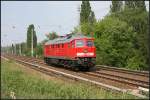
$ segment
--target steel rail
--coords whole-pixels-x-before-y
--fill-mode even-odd
[[[114,81],[116,81],[122,83],[133,85],[138,86],[136,87],[141,86],[147,88],[149,88],[149,82],[139,80],[132,78],[125,77],[121,76],[115,75],[104,73],[102,73],[98,71],[94,72],[90,73],[92,72],[85,73],[92,76],[99,77],[107,79]],[[20,59],[25,60],[25,61],[29,61],[33,63],[33,62],[41,64],[45,64],[43,61],[35,58],[32,58],[30,57],[31,58],[25,57],[24,56],[23,59],[21,58],[23,57],[20,58],[20,55],[19,57]],[[95,74],[98,73],[100,74]]]
[[[95,65],[100,68],[97,68],[97,72],[98,71],[102,69],[105,69],[106,70],[118,72],[130,74],[142,76],[149,77],[149,72],[136,71],[132,70],[125,69],[121,68],[117,68],[108,66],[100,65]]]
[[[118,76],[113,76],[112,74],[112,76],[108,74],[103,73],[105,74],[99,74],[88,72],[86,72],[86,74],[91,75],[97,77],[104,78],[109,80],[116,81],[120,83],[130,84],[130,85],[138,87],[140,86],[145,88],[149,88],[149,84],[146,82],[142,82],[144,81],[137,82],[140,80],[135,81],[134,79],[129,79],[124,77]],[[134,82],[133,83],[133,81],[134,81]]]

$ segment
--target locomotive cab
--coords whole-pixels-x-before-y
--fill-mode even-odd
[[[96,59],[95,61],[96,57],[95,50],[96,50],[94,44],[94,39],[88,39],[84,38],[86,39],[76,39],[75,41],[76,55],[76,59],[78,59],[78,64],[86,67],[91,67],[95,66]]]
[[[76,47],[77,56],[85,56],[83,57],[87,56],[88,57],[96,55],[94,54],[95,52],[94,53],[95,50],[94,43],[93,39],[79,39],[75,41],[75,49]]]

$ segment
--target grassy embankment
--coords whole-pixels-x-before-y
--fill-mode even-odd
[[[71,99],[71,98],[75,99],[86,98],[103,98],[107,99],[108,98],[112,98],[116,99],[118,98],[122,99],[129,98],[131,99],[138,98],[131,95],[119,93],[112,93],[111,91],[107,91],[102,89],[96,88],[96,87],[81,83],[77,82],[68,81],[64,81],[60,79],[41,74],[41,73],[30,69],[23,66],[21,66],[17,64],[12,61],[8,61],[2,60],[1,65],[1,98],[11,98],[10,95],[11,92],[14,92],[16,98],[47,98],[51,99],[55,98],[61,98],[65,99],[67,98]]]

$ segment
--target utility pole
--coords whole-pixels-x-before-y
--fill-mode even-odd
[[[21,56],[21,44],[20,44],[19,48],[20,46],[19,50],[20,49],[19,51]]]
[[[8,44],[6,47],[6,52],[8,55]]]
[[[31,36],[31,55],[33,58],[33,33],[34,31],[32,27],[31,31],[32,29]]]
[[[78,8],[79,16],[79,33],[81,33],[81,29],[80,22],[80,13],[81,9],[79,4]]]
[[[15,47],[15,56],[16,54],[16,44],[14,45]]]
[[[12,55],[14,51],[13,48],[14,50],[14,48],[12,43],[11,51],[12,49]]]

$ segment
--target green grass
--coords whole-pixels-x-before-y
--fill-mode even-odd
[[[127,94],[118,93],[114,93],[110,91],[108,91],[85,84],[76,82],[68,81],[64,81],[60,79],[54,78],[47,78],[43,77],[43,74],[38,73],[38,72],[27,69],[16,64],[12,61],[6,61],[2,60],[1,65],[1,98],[7,98],[7,99],[11,98],[10,95],[10,91],[14,92],[17,99],[19,98],[22,99],[22,98],[27,99],[36,99],[34,98],[43,99],[47,99],[45,98],[52,99],[82,99],[80,98],[84,99],[88,98],[88,99],[92,98],[107,99],[133,99],[137,98],[137,97]]]

